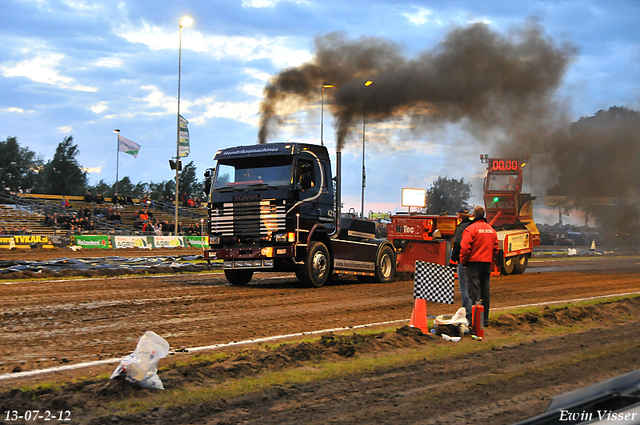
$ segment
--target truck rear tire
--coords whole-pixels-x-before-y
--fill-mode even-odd
[[[296,274],[305,284],[311,287],[320,287],[324,285],[332,274],[332,261],[326,245],[319,241],[312,241],[307,248],[307,251],[304,263]]]
[[[227,279],[232,285],[237,286],[244,286],[248,284],[252,278],[253,274],[253,270],[241,269],[235,270],[224,270],[225,275]]]
[[[503,257],[501,264],[501,274],[506,275],[513,273],[515,267],[516,261],[516,257],[511,256],[513,257]]]
[[[515,257],[514,261],[515,261],[513,272],[513,274],[523,274],[526,269],[528,264],[528,260],[529,256],[525,254]]]
[[[396,271],[396,258],[395,254],[393,250],[390,246],[384,246],[380,251],[376,260],[376,264],[375,273],[377,282],[384,283],[388,283],[394,280]]]

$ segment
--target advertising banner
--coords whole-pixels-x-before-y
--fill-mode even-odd
[[[136,236],[113,236],[113,248],[140,248],[147,249],[151,248],[151,245],[146,237]]]
[[[203,237],[199,236],[185,236],[188,246],[192,247],[203,248],[209,248],[209,245],[208,236]]]
[[[156,248],[169,248],[184,247],[185,245],[184,238],[177,236],[154,236],[153,239],[153,246]]]
[[[9,249],[17,248],[18,249],[29,249],[33,247],[52,248],[53,246],[48,236],[44,235],[2,235],[0,238],[0,248]]]
[[[92,249],[110,249],[109,237],[100,235],[78,235],[74,237],[75,239],[75,245],[83,248]]]

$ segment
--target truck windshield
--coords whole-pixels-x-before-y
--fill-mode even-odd
[[[516,189],[517,177],[519,175],[495,174],[489,175],[488,190],[493,191],[512,191]]]
[[[254,185],[283,186],[287,186],[291,184],[292,174],[292,166],[293,160],[291,156],[276,156],[274,157],[248,158],[232,160],[227,160],[218,163],[212,188],[214,190],[227,187],[244,187]]]

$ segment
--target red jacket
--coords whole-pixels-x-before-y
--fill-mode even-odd
[[[464,231],[462,237],[460,255],[460,262],[464,265],[471,262],[491,263],[495,254],[499,251],[498,239],[496,232],[486,221],[486,219],[475,219]]]

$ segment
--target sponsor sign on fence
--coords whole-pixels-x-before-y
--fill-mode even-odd
[[[208,248],[209,246],[208,236],[203,237],[199,236],[186,236],[184,237],[188,245],[188,246],[193,247],[204,248]]]
[[[35,247],[52,248],[53,246],[48,236],[44,235],[4,235],[0,237],[0,248],[9,249],[15,248],[20,249],[29,249],[33,246]]]
[[[156,248],[169,248],[184,247],[185,245],[184,238],[179,236],[154,236],[153,239],[153,246]]]
[[[135,236],[113,236],[113,248],[140,248],[147,249],[151,248],[151,244],[149,242],[147,237]]]
[[[94,249],[94,248],[101,249],[106,249],[110,248],[109,237],[100,235],[76,235],[75,238],[75,245],[79,246],[83,248]]]

